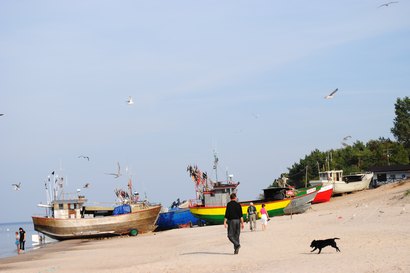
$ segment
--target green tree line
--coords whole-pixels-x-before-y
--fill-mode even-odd
[[[360,141],[356,141],[351,145],[344,144],[343,148],[324,151],[314,150],[289,168],[287,173],[280,174],[284,176],[288,178],[288,184],[295,186],[297,188],[304,187],[306,182],[318,178],[319,171],[332,170],[343,170],[345,174],[370,170],[368,169],[375,166],[398,165],[407,165],[410,161],[410,97],[404,97],[403,99],[397,98],[395,105],[395,117],[391,131],[395,140],[381,137],[376,140],[371,140],[366,143]],[[271,184],[277,185],[277,179]]]

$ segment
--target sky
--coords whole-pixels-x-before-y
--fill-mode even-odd
[[[10,1],[0,0],[0,115],[0,203],[1,207],[0,222],[31,221],[31,216],[45,214],[37,204],[46,202],[44,183],[52,171],[66,178],[65,192],[74,192],[78,189],[92,202],[115,202],[114,188],[125,188],[131,176],[135,189],[150,201],[168,206],[178,198],[182,200],[195,198],[194,185],[186,171],[187,165],[196,165],[214,179],[213,163],[214,151],[219,156],[218,179],[223,181],[229,173],[239,182],[238,195],[240,200],[254,199],[281,174],[316,148],[322,151],[341,148],[342,137],[351,135],[350,143],[383,137],[394,139],[390,131],[393,126],[394,106],[397,99],[410,95],[410,1],[401,1],[388,6],[378,7],[389,1],[369,0],[325,1],[321,0],[269,1],[100,1]],[[118,161],[124,174],[117,179],[105,173],[116,172]],[[323,99],[337,87],[338,91],[332,100]],[[21,190],[14,191],[12,183],[21,183]],[[133,106],[126,103],[130,95],[134,101]],[[86,183],[91,183],[88,189],[81,188]]]

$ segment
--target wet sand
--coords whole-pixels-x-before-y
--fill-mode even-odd
[[[247,224],[241,234],[241,248],[238,255],[233,255],[233,248],[226,236],[226,231],[222,225],[180,229],[139,235],[135,237],[118,237],[100,240],[72,240],[46,246],[38,250],[25,253],[15,257],[0,259],[0,272],[145,272],[296,272],[410,272],[410,180],[404,182],[385,185],[378,188],[331,198],[330,202],[313,205],[306,213],[297,215],[276,217],[272,218],[266,231],[261,231],[259,220],[256,232],[251,232]],[[342,252],[337,252],[331,247],[325,247],[319,255],[309,247],[312,240],[332,238],[339,237],[337,244]]]

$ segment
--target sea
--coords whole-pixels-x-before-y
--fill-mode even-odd
[[[26,235],[25,252],[34,250],[39,246],[33,246],[32,235],[36,235],[39,233],[34,230],[33,222],[15,222],[13,223],[0,223],[0,258],[10,257],[18,255],[17,250],[15,243],[15,233],[21,227],[26,231]]]

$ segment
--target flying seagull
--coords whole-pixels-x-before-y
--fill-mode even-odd
[[[0,116],[3,116],[5,114],[0,113]]]
[[[90,160],[88,156],[81,155],[77,157],[79,158],[83,158],[88,160],[89,161]]]
[[[12,184],[13,187],[14,185],[14,190],[18,191],[19,190],[21,189],[21,182],[17,183],[19,184]]]
[[[126,101],[128,105],[133,105],[134,103],[133,99],[130,95],[127,101]]]
[[[391,4],[394,4],[399,2],[397,1],[390,1],[392,2],[385,3],[379,6],[378,8],[385,6],[387,7]]]
[[[120,172],[120,165],[118,161],[117,163],[117,173],[105,173],[108,175],[113,175],[115,179],[116,178],[117,178],[122,175]]]
[[[327,99],[332,99],[337,91],[338,91],[338,88],[335,89],[335,90],[328,95],[323,98]]]
[[[83,187],[84,188],[89,188],[90,187],[90,183],[86,183]]]
[[[346,140],[352,137],[350,135],[345,137],[344,136],[343,140]]]
[[[252,113],[253,117],[256,119],[257,119],[261,116],[258,114]]]

